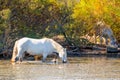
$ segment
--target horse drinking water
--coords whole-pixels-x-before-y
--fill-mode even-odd
[[[66,49],[65,49],[59,44],[53,40],[48,38],[38,39],[34,39],[25,37],[23,38],[22,38],[16,41],[13,49],[13,53],[11,61],[17,61],[18,59],[22,61],[23,57],[25,53],[26,52],[32,55],[43,55],[43,63],[45,61],[47,56],[54,53],[58,53],[60,58],[61,58],[63,63],[66,63],[67,61],[67,56]]]

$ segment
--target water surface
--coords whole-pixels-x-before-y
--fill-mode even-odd
[[[11,64],[9,60],[0,60],[0,80],[120,80],[120,58],[115,58],[97,57],[69,57],[68,60],[69,62],[66,64],[61,63],[60,59],[59,62],[55,64],[50,62],[43,63],[40,61],[23,61],[23,62],[19,64],[20,63],[15,64]]]

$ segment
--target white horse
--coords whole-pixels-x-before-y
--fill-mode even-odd
[[[43,62],[46,60],[47,56],[54,53],[58,53],[60,58],[61,58],[63,63],[67,62],[67,56],[66,49],[65,49],[59,44],[53,40],[48,38],[38,39],[34,39],[25,37],[23,38],[22,38],[16,41],[14,46],[13,53],[11,61],[17,61],[18,59],[22,61],[25,51],[26,52],[32,55],[43,55]]]

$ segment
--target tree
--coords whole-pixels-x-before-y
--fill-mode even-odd
[[[119,21],[120,15],[119,17],[120,12],[119,12],[120,7],[117,6],[120,4],[120,1],[116,0],[110,0],[112,1],[106,0],[81,0],[79,3],[74,6],[73,11],[72,17],[74,18],[76,24],[74,25],[75,29],[74,33],[75,32],[77,32],[75,35],[75,36],[78,35],[77,33],[82,34],[80,35],[85,35],[86,33],[90,33],[91,29],[93,29],[93,28],[96,23],[96,22],[100,21],[104,21],[105,23],[110,25],[114,33],[115,33],[117,32],[118,34],[120,29],[117,28],[119,27],[118,24],[120,23]],[[117,37],[116,33],[115,35]]]

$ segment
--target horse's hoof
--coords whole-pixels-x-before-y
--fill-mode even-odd
[[[43,64],[45,61],[46,60],[42,60]]]
[[[10,60],[11,62],[15,62],[15,60]]]
[[[15,59],[15,61],[16,63],[19,59],[17,56]]]
[[[67,63],[67,61],[62,61],[62,63]]]
[[[52,62],[57,63],[58,61],[58,59],[53,59]]]
[[[12,62],[15,62],[15,60],[13,59],[9,60]]]

